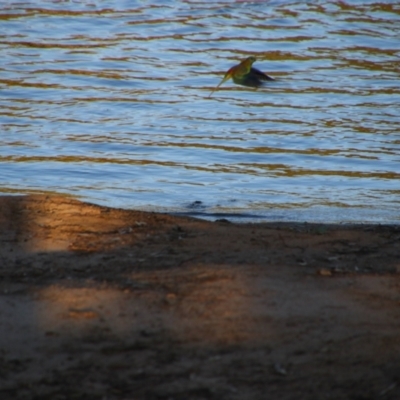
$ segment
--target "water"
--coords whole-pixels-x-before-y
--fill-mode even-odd
[[[164,211],[214,217],[228,216],[243,220],[295,220],[341,222],[400,222],[400,147],[399,68],[400,6],[393,1],[370,2],[236,1],[53,1],[37,0],[32,2],[8,1],[0,4],[0,193],[66,193],[99,204],[117,207]],[[208,99],[209,94],[230,67],[249,55],[257,56],[256,67],[277,79],[258,91],[226,82]]]

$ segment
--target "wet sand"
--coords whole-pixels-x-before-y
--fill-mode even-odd
[[[211,222],[162,214],[114,209],[83,203],[66,196],[0,196],[0,399],[60,400],[65,399],[127,400],[240,399],[353,399],[400,399],[400,226],[336,225],[285,223],[236,224],[227,221]]]

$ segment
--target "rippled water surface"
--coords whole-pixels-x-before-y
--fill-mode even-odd
[[[217,216],[223,215],[280,220],[387,222],[399,222],[400,168],[400,72],[400,6],[398,2],[256,1],[38,1],[7,1],[0,4],[0,192],[7,193],[56,192],[70,194],[96,203],[127,208],[138,208]],[[277,79],[260,90],[235,85],[232,81],[223,84],[212,96],[208,96],[230,67],[251,54],[257,57],[256,67]]]

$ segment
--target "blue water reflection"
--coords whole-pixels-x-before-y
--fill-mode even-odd
[[[0,138],[0,192],[6,193],[54,192],[71,194],[96,203],[127,208],[140,208],[193,214],[192,202],[201,201],[200,215],[238,215],[242,217],[291,220],[328,221],[399,222],[400,167],[398,38],[400,31],[400,6],[392,2],[291,2],[156,2],[63,2],[39,1],[34,4],[10,1],[0,6],[1,30],[0,120],[2,127]],[[257,91],[226,82],[208,99],[209,94],[229,67],[251,54],[258,58],[256,67],[275,77],[276,81]]]

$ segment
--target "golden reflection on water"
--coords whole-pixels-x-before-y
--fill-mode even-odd
[[[40,2],[34,7],[19,4],[3,4],[0,8],[3,30],[0,40],[3,51],[1,86],[1,112],[3,134],[0,140],[0,163],[5,178],[0,181],[3,191],[47,190],[78,194],[89,200],[125,207],[156,206],[175,207],[197,199],[211,207],[223,207],[235,200],[251,212],[252,203],[269,205],[271,201],[262,191],[268,186],[271,195],[280,199],[274,207],[297,207],[304,199],[304,207],[321,205],[320,190],[332,191],[324,201],[336,203],[330,196],[340,197],[339,204],[365,206],[397,216],[392,194],[399,178],[398,107],[398,46],[400,7],[390,2],[368,4],[283,2],[269,5],[213,2],[140,5],[116,9],[84,4]],[[277,80],[257,92],[231,84],[223,87],[211,101],[205,98],[228,68],[251,54],[258,58],[257,66]],[[195,192],[188,185],[194,182],[203,188]],[[308,183],[316,177],[320,178],[315,187]],[[232,180],[242,182],[226,189]]]

